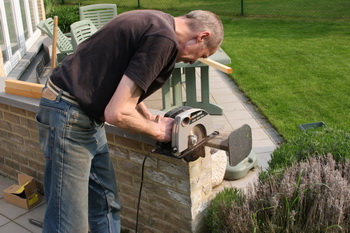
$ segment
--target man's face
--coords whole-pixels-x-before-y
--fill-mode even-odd
[[[181,47],[180,47],[176,62],[181,62],[193,64],[198,58],[206,58],[213,54],[216,51],[210,51],[204,44],[204,40],[198,39],[199,38],[195,38],[188,41]]]

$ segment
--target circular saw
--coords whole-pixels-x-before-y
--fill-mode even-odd
[[[166,113],[164,117],[169,117],[174,118],[174,122],[172,132],[172,141],[167,143],[157,143],[155,151],[157,153],[166,155],[182,159],[182,158],[189,162],[196,160],[200,157],[205,157],[205,146],[207,146],[226,151],[229,161],[230,166],[235,166],[246,158],[247,158],[251,151],[252,147],[252,133],[249,125],[245,124],[238,128],[228,134],[223,134],[219,135],[219,132],[213,130],[213,124],[210,116],[208,112],[202,109],[187,107],[189,106],[183,106],[174,109]]]
[[[175,109],[165,114],[165,117],[169,117],[174,118],[174,121],[172,133],[172,141],[168,143],[161,143],[156,151],[156,152],[168,155],[179,158],[183,158],[187,161],[193,161],[199,158],[205,156],[205,142],[219,133],[217,131],[213,132],[213,125],[209,113],[203,109],[193,108],[187,106],[183,106]]]

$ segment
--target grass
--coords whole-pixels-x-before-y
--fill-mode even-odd
[[[244,12],[246,16],[258,15],[292,17],[297,17],[330,18],[349,18],[350,1],[346,0],[321,0],[314,1],[306,0],[243,0]],[[222,16],[236,16],[241,14],[241,0],[222,0],[218,1],[208,0],[135,0],[128,1],[120,0],[104,0],[103,3],[113,3],[117,4],[118,8],[137,8],[139,3],[142,8],[157,9],[174,13],[177,14],[178,12],[185,13],[191,10],[197,9],[210,10]],[[96,0],[66,0],[67,3],[74,4],[80,3],[86,5],[103,2]]]
[[[282,136],[289,139],[301,131],[296,127],[300,124],[319,121],[323,121],[330,126],[350,129],[350,123],[347,119],[350,114],[350,97],[349,93],[350,71],[350,21],[326,21],[283,19],[249,18],[238,18],[233,20],[225,20],[225,39],[223,47],[231,58],[234,71],[232,77],[241,89],[269,120]]]

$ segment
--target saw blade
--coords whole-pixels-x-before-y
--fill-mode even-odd
[[[188,148],[190,148],[194,146],[205,137],[206,137],[206,132],[203,126],[199,125],[196,125],[191,129],[190,134],[188,137]]]
[[[198,159],[200,157],[204,157],[205,155],[205,147],[203,146],[198,146],[197,148],[193,149],[197,144],[206,138],[206,131],[203,125],[196,125],[191,129],[190,134],[188,137],[188,150],[192,150],[190,153],[186,154],[185,159],[185,160],[189,161],[193,161]]]

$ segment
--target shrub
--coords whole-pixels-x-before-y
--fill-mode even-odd
[[[44,0],[44,2],[45,10],[46,14],[50,14],[54,6],[56,1],[54,0]]]
[[[283,144],[272,153],[267,173],[283,173],[285,168],[297,162],[304,161],[311,156],[315,155],[317,156],[327,154],[329,153],[333,155],[335,160],[344,162],[346,159],[350,159],[350,134],[343,130],[326,127],[310,129],[301,133],[288,142]],[[261,178],[267,174],[263,171]]]
[[[256,193],[247,197],[250,205],[254,206],[254,210],[255,214],[253,219],[256,232],[341,232],[350,232],[350,162],[342,163],[337,163],[332,156],[326,156],[324,157],[313,157],[304,162],[298,163],[291,167],[286,169],[283,177],[280,181],[273,178],[266,182],[262,183],[255,187]]]
[[[227,224],[225,221],[232,205],[242,205],[243,201],[243,195],[239,190],[235,189],[225,188],[224,190],[218,193],[211,203],[206,214],[205,221],[206,226],[209,232],[217,233],[221,233],[226,228]]]
[[[61,30],[65,33],[70,32],[70,25],[75,22],[80,20],[79,19],[79,6],[71,5],[57,5],[52,8],[50,12],[46,14],[47,18],[51,17],[58,16],[58,25]]]
[[[229,233],[250,232],[288,232],[292,233],[307,232],[350,232],[350,162],[341,163],[336,162],[331,155],[319,157],[312,157],[303,162],[298,163],[286,169],[285,174],[280,178],[271,176],[249,188],[246,195],[240,197],[238,202],[231,201],[230,207],[221,204],[223,198],[232,199],[227,195],[231,192],[240,193],[236,190],[226,190],[226,195],[214,199],[208,210],[211,214],[211,218],[205,221],[209,221],[216,215],[222,224],[215,224],[216,230],[210,232],[225,232]],[[225,208],[220,209],[221,205]]]

